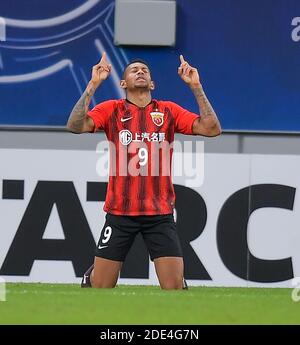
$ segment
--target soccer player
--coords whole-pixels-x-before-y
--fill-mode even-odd
[[[152,99],[151,92],[154,88],[148,63],[139,59],[132,61],[126,66],[119,86],[126,91],[126,99],[110,100],[100,103],[89,111],[89,104],[96,90],[110,75],[112,68],[103,52],[100,62],[93,67],[91,79],[84,93],[72,110],[67,125],[68,130],[74,133],[95,132],[103,129],[110,143],[110,174],[105,204],[106,220],[96,248],[94,263],[83,276],[81,287],[112,288],[116,285],[122,265],[137,233],[141,232],[155,267],[156,273],[162,289],[180,289],[187,288],[184,277],[184,265],[181,246],[177,234],[173,214],[175,198],[170,171],[170,160],[175,132],[189,135],[216,136],[221,133],[221,126],[215,113],[203,90],[197,69],[193,67],[180,54],[179,76],[191,89],[199,106],[200,115],[191,112],[172,102]],[[164,155],[169,149],[169,155]]]

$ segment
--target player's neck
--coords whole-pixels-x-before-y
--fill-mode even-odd
[[[151,98],[151,93],[148,91],[143,91],[139,90],[136,92],[127,92],[126,99],[130,102],[134,104],[139,107],[145,107],[151,102],[152,96]]]

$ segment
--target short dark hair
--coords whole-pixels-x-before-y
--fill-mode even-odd
[[[122,77],[124,80],[125,76],[125,73],[127,68],[132,64],[137,63],[141,63],[147,66],[150,71],[150,69],[149,64],[145,61],[144,60],[139,58],[134,58],[136,59],[131,60],[125,67],[123,71]]]

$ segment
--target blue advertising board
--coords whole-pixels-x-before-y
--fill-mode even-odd
[[[70,0],[66,1],[50,0],[0,0],[0,94],[0,125],[39,125],[64,126],[74,104],[83,91],[90,77],[91,67],[99,61],[102,52],[106,51],[113,66],[113,73],[95,94],[91,106],[106,99],[125,97],[118,85],[123,69],[127,62],[136,57],[144,58],[150,64],[156,87],[152,97],[173,101],[193,111],[198,111],[193,95],[178,76],[179,54],[183,54],[192,65],[198,68],[204,88],[220,119],[224,130],[300,131],[300,0],[177,0],[177,34],[175,47],[116,47],[113,43],[114,17],[114,0]]]

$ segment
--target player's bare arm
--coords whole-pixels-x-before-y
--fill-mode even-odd
[[[111,66],[108,62],[106,58],[106,53],[104,52],[99,63],[93,66],[91,79],[88,84],[86,89],[74,107],[71,113],[67,123],[67,127],[71,132],[76,133],[92,132],[94,129],[94,122],[87,114],[91,100],[96,90],[101,84],[109,75],[111,71]]]
[[[206,96],[203,89],[197,69],[189,65],[182,55],[180,55],[180,61],[181,63],[178,69],[178,73],[181,78],[191,89],[198,103],[201,116],[200,118],[194,121],[193,128],[193,134],[207,136],[217,136],[221,134],[221,126],[216,114],[212,106]]]

